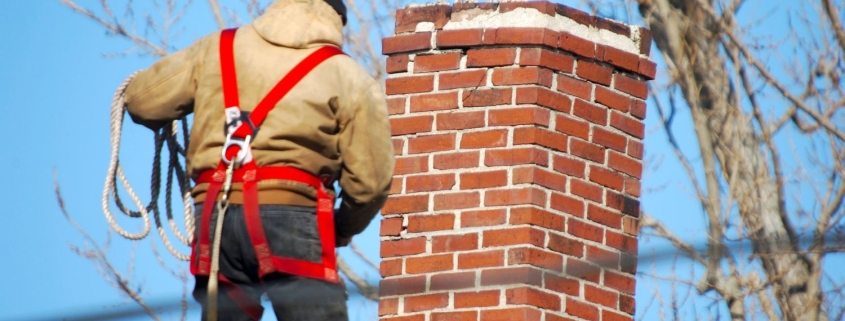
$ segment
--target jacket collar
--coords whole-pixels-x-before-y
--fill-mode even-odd
[[[277,0],[267,8],[264,14],[255,19],[253,26],[259,35],[267,41],[278,46],[301,49],[329,45],[342,47],[342,34],[343,28],[340,16],[323,0]]]

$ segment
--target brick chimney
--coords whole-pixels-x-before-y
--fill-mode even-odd
[[[550,2],[507,2],[503,3],[457,3],[407,7],[396,12],[396,35],[383,39],[383,54],[388,55],[386,89],[397,161],[391,197],[381,213],[381,273],[379,314],[384,321],[503,320],[633,320],[639,205],[647,84],[655,75],[655,64],[648,59],[652,35],[647,29],[629,26]]]

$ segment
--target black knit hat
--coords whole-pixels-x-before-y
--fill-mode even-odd
[[[343,25],[345,26],[347,22],[347,10],[345,5],[342,0],[325,0],[342,18]]]

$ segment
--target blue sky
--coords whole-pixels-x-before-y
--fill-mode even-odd
[[[102,28],[65,8],[56,1],[3,1],[0,6],[0,81],[1,110],[6,119],[0,131],[4,147],[3,176],[5,184],[0,184],[0,201],[5,209],[4,222],[0,226],[3,261],[0,272],[6,279],[0,295],[0,320],[13,320],[81,313],[118,304],[131,304],[103,281],[91,263],[70,251],[68,244],[82,245],[82,238],[61,216],[53,191],[53,169],[57,170],[67,208],[77,221],[100,242],[105,241],[108,228],[100,208],[100,198],[109,156],[109,106],[114,90],[127,75],[150,65],[155,59],[133,55],[107,58],[103,54],[123,52],[130,47],[125,41],[105,34]],[[648,166],[644,175],[642,204],[646,210],[689,239],[704,240],[702,215],[683,172],[668,150],[654,107],[650,103],[647,120],[646,159]],[[154,239],[164,256],[168,256],[155,235],[139,243],[133,282],[149,298],[177,298],[181,293],[181,282],[161,270],[150,251],[149,241]],[[127,121],[122,144],[122,165],[134,186],[149,200],[146,189],[152,156],[152,133]],[[189,26],[175,46],[180,47],[216,28],[205,1],[195,1],[186,21]],[[113,234],[110,256],[124,272],[132,252],[132,244]],[[373,261],[378,261],[378,222],[355,240]],[[697,155],[694,137],[689,125],[689,114],[682,109],[677,127],[681,144]],[[375,305],[354,298],[349,304],[353,319],[367,320],[376,317]],[[643,311],[651,293],[651,280],[638,282],[638,311]],[[377,279],[377,272],[356,261],[354,266],[372,280]],[[640,253],[649,253],[660,242],[643,242]],[[129,230],[141,227],[138,222],[121,220]],[[652,271],[651,262],[641,261],[639,269]],[[79,1],[88,5],[96,5],[97,1]],[[785,28],[774,20],[772,28]],[[665,273],[667,267],[661,266],[655,271]],[[576,1],[563,1],[574,6]]]

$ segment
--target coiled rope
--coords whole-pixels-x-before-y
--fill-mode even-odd
[[[153,213],[157,231],[168,251],[180,260],[188,261],[191,257],[176,250],[161,223],[160,210],[158,206],[161,186],[161,153],[166,143],[169,154],[165,193],[165,210],[169,227],[178,240],[184,244],[190,246],[194,233],[194,217],[190,191],[190,182],[179,158],[180,154],[184,159],[189,140],[187,119],[182,118],[181,123],[184,145],[179,145],[178,134],[180,125],[178,120],[155,132],[154,141],[155,150],[150,187],[151,191],[151,200],[145,207],[125,176],[119,162],[119,153],[122,129],[125,111],[124,93],[131,80],[135,78],[137,71],[125,79],[114,94],[111,107],[111,155],[102,196],[102,206],[105,217],[111,228],[123,237],[132,240],[141,240],[149,234],[151,227],[149,212]],[[110,196],[114,198],[115,204],[120,211],[129,217],[142,219],[144,228],[139,232],[129,232],[117,223],[111,211],[109,201]],[[172,207],[172,186],[174,182],[178,184],[184,206],[185,233],[182,233],[173,218]],[[125,206],[119,197],[117,183],[119,179],[129,197],[138,210],[133,212]]]

